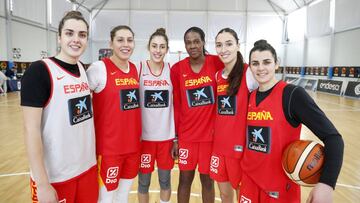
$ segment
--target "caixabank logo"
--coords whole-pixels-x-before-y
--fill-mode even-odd
[[[123,111],[135,109],[140,107],[139,102],[139,90],[137,89],[123,89],[125,90],[121,90],[120,93],[121,108]]]
[[[210,105],[214,103],[214,95],[213,91],[212,86],[204,86],[206,87],[202,87],[193,89],[188,89],[187,91],[187,95],[188,103],[189,107],[197,107],[201,106]]]
[[[264,153],[270,153],[271,145],[271,131],[269,127],[252,126],[248,126],[247,133],[247,145],[248,149],[259,152]]]
[[[167,90],[145,90],[144,97],[145,98],[144,105],[145,108],[165,108],[169,106],[169,91]]]
[[[86,96],[70,99],[68,102],[69,112],[70,120],[70,124],[73,125],[83,122],[89,119],[93,116],[91,104],[90,95],[86,95]]]
[[[232,116],[236,114],[236,97],[234,96],[219,95],[217,99],[218,107],[218,114],[221,115],[227,115]]]

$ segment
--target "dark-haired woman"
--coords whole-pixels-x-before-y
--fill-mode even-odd
[[[245,140],[246,124],[246,115],[249,93],[258,86],[248,66],[244,62],[241,54],[239,50],[240,47],[237,34],[235,31],[229,28],[224,28],[217,34],[215,42],[216,50],[217,54],[224,64],[224,68],[216,73],[217,90],[217,110],[215,122],[215,128],[213,148],[210,167],[210,177],[215,180],[218,184],[221,198],[223,203],[230,203],[234,202],[233,189],[238,189],[241,177],[241,172],[240,161],[242,157]]]
[[[31,172],[32,201],[52,203],[62,202],[73,203],[96,203],[98,196],[97,170],[96,163],[94,127],[89,85],[83,65],[79,59],[87,47],[89,26],[80,12],[76,11],[70,11],[61,20],[59,26],[58,39],[61,49],[57,56],[33,62],[22,77],[21,99],[25,128],[25,139]]]
[[[120,202],[123,203],[128,203],[128,196],[132,183],[138,172],[139,167],[140,155],[141,117],[139,98],[139,86],[138,73],[134,64],[128,61],[134,49],[134,34],[130,27],[124,25],[120,25],[113,28],[110,33],[110,46],[113,52],[112,56],[96,62],[91,65],[87,71],[90,89],[93,90],[93,96],[94,116],[96,139],[96,152],[98,157],[99,179],[100,187],[99,202],[104,203]]]
[[[275,78],[275,71],[278,67],[277,55],[273,47],[264,40],[259,40],[255,44],[249,54],[250,68],[256,80],[259,84],[259,88],[250,94],[247,119],[247,126],[246,145],[241,165],[243,170],[240,191],[240,202],[265,202],[296,203],[300,203],[300,186],[291,181],[286,175],[282,168],[281,161],[282,152],[288,144],[300,138],[301,124],[305,124],[325,145],[325,161],[320,180],[312,190],[307,201],[310,203],[330,203],[333,201],[332,196],[332,192],[335,187],[337,178],[339,174],[342,164],[344,143],[341,136],[333,125],[303,88],[288,84]],[[268,116],[258,116],[264,114]]]
[[[214,202],[214,190],[213,181],[209,178],[210,160],[212,147],[214,128],[216,86],[215,77],[215,73],[224,66],[217,56],[209,55],[205,53],[205,34],[199,27],[191,27],[185,32],[184,37],[185,47],[189,56],[175,64],[171,70],[171,78],[173,86],[176,135],[178,135],[178,146],[176,145],[179,159],[180,177],[177,196],[179,203],[189,202],[191,185],[194,177],[196,167],[198,166],[198,170],[200,174],[200,179],[202,186],[202,194],[203,202],[209,203]]]
[[[173,100],[172,94],[173,90],[170,75],[170,64],[163,61],[168,51],[168,38],[163,28],[159,28],[151,35],[148,44],[148,48],[150,55],[150,60],[140,63],[139,71],[140,79],[140,91],[142,118],[142,131],[141,154],[141,161],[138,179],[138,197],[140,203],[149,203],[149,196],[148,192],[151,180],[151,175],[154,170],[155,160],[157,165],[159,183],[160,187],[160,203],[169,203],[171,195],[171,181],[170,174],[174,165],[174,161],[171,155],[171,151],[175,134]]]

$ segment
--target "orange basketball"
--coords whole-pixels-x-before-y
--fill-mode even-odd
[[[282,157],[282,166],[286,174],[291,180],[300,185],[305,186],[314,186],[319,181],[323,166],[324,160],[324,147],[316,142],[307,140],[297,140],[288,145],[284,151]]]

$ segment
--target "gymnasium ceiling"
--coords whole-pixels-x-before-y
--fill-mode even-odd
[[[116,9],[157,10],[193,10],[216,11],[249,11],[276,12],[283,15],[288,14],[309,4],[315,1],[320,1],[318,0],[65,0],[73,3],[86,10],[90,11],[94,10],[111,9]]]

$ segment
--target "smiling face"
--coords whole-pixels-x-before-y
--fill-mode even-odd
[[[167,43],[164,37],[162,36],[154,36],[150,42],[149,44],[150,60],[156,63],[159,63],[163,62],[165,56],[168,50]]]
[[[59,54],[65,61],[65,62],[72,63],[76,62],[83,53],[87,47],[88,33],[86,24],[81,20],[71,19],[67,20],[66,20],[59,36],[58,37],[58,43],[60,44],[61,50]]]
[[[116,31],[114,36],[111,42],[110,41],[110,46],[113,51],[113,55],[117,57],[119,59],[123,61],[127,61],[129,59],[133,52],[135,46],[134,37],[131,31],[126,29],[121,29]]]
[[[216,51],[219,56],[221,60],[225,65],[230,64],[235,64],[235,63],[237,59],[237,53],[239,50],[239,45],[233,35],[228,32],[223,32],[219,34],[218,34],[216,38]]]
[[[187,52],[191,58],[196,59],[204,55],[204,46],[205,42],[201,40],[200,34],[192,31],[189,31],[185,36],[185,47]]]
[[[255,51],[251,53],[250,60],[250,67],[253,74],[255,78],[259,84],[259,89],[261,90],[265,90],[269,89],[274,85],[275,85],[277,81],[275,77],[275,71],[278,67],[278,65],[275,61],[275,59],[271,52],[267,50],[263,51]]]

